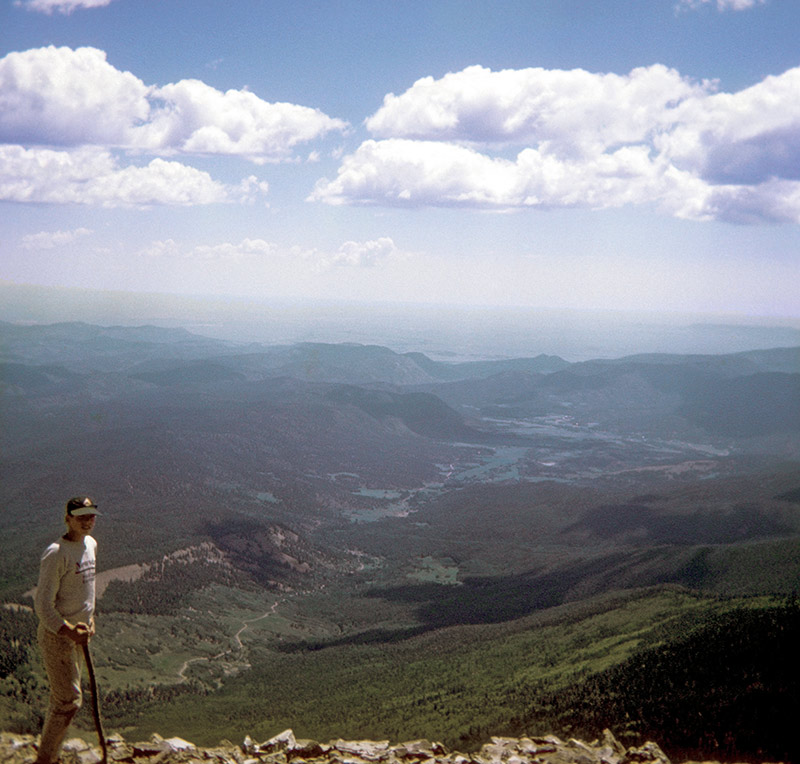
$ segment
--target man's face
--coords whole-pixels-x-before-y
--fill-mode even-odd
[[[84,536],[88,535],[92,532],[95,522],[96,516],[92,514],[77,516],[67,514],[66,518],[66,522],[70,532],[80,536]]]

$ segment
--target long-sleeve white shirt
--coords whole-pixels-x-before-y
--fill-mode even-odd
[[[80,622],[89,624],[95,609],[96,541],[91,536],[87,536],[81,541],[71,541],[63,537],[47,547],[41,558],[39,578],[35,599],[35,609],[41,621],[48,630],[57,633],[67,620],[72,624]]]

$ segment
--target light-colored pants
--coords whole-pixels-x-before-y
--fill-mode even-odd
[[[44,666],[50,683],[50,698],[38,752],[37,764],[50,764],[58,759],[65,736],[70,723],[82,704],[81,678],[82,648],[67,637],[53,633],[40,624],[38,631],[38,639]]]

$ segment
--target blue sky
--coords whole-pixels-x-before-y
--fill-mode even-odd
[[[295,0],[0,0],[0,281],[109,290],[278,298],[738,314],[800,318],[800,3],[789,0],[521,0],[507,2]]]

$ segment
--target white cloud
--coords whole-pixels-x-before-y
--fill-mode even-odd
[[[0,198],[20,202],[75,203],[108,206],[167,204],[189,205],[231,201],[250,202],[268,191],[268,184],[252,175],[233,187],[213,180],[209,174],[164,156],[183,154],[219,154],[244,156],[258,163],[290,158],[294,145],[317,138],[340,124],[315,110],[288,104],[268,104],[247,91],[220,92],[198,81],[183,81],[161,88],[146,85],[132,73],[119,71],[107,62],[105,52],[94,48],[60,48],[50,47],[6,54],[0,61]],[[156,154],[147,166],[125,165],[125,154]]]
[[[343,159],[335,180],[321,179],[308,199],[333,204],[379,204],[393,206],[462,206],[489,209],[581,206],[598,208],[651,203],[672,216],[742,222],[800,222],[800,67],[736,93],[717,93],[712,82],[693,83],[663,66],[634,69],[629,75],[592,74],[579,69],[568,72],[537,69],[495,72],[477,66],[437,79],[423,78],[400,96],[390,95],[366,124],[381,140],[369,140]]]
[[[194,248],[191,256],[197,258],[205,260],[241,260],[254,257],[259,258],[276,255],[277,249],[276,245],[261,239],[244,239],[238,244],[225,243],[216,245],[204,245]]]
[[[580,69],[567,71],[536,68],[495,72],[480,66],[469,67],[460,72],[447,74],[437,81],[429,77],[421,79],[400,96],[386,95],[382,108],[366,121],[367,128],[378,137],[399,137],[459,141],[482,144],[547,143],[564,155],[602,151],[612,146],[643,141],[673,121],[676,107],[685,99],[706,93],[712,85],[693,83],[666,66],[655,66],[634,69],[629,75],[597,74]]]
[[[93,48],[68,49],[51,47],[10,53],[0,60],[0,142],[28,145],[71,146],[90,144],[120,146],[133,143],[134,127],[148,120],[150,111],[149,90],[133,73],[119,71],[107,63],[104,52]]]
[[[364,142],[354,154],[345,158],[335,181],[319,181],[309,199],[334,204],[384,204],[400,206],[454,206],[499,209],[522,207],[578,206],[609,207],[630,203],[647,203],[660,199],[668,188],[681,182],[680,176],[667,176],[665,167],[651,160],[646,149],[639,147],[624,147],[611,154],[600,153],[591,160],[565,160],[535,149],[525,149],[513,160],[490,157],[471,148],[453,144],[401,139]]]
[[[199,245],[188,248],[184,248],[172,239],[155,241],[139,253],[152,258],[176,258],[190,260],[238,262],[248,259],[272,256],[278,253],[278,249],[276,245],[261,239],[252,239],[246,238],[237,244],[225,242],[213,245]]]
[[[712,183],[757,184],[772,178],[800,180],[800,68],[793,68],[780,75],[768,77],[758,84],[733,94],[725,93],[712,94],[705,98],[686,101],[678,110],[679,120],[673,129],[658,137],[656,146],[677,164],[691,168]]]
[[[179,163],[156,158],[144,167],[133,166],[121,167],[109,151],[86,146],[69,152],[46,149],[27,149],[21,146],[6,145],[0,147],[0,200],[13,202],[99,205],[106,207],[134,206],[158,204],[173,205],[188,205],[251,200],[258,189],[251,186],[232,188],[213,180],[207,173]]]
[[[94,8],[108,6],[113,0],[17,0],[14,4],[27,10],[45,13],[49,15],[55,11],[64,14],[69,14],[74,10],[81,8]]]
[[[258,163],[291,158],[294,146],[322,137],[330,131],[343,131],[346,123],[329,117],[317,109],[286,103],[267,103],[249,91],[237,90],[219,91],[198,80],[184,80],[152,91],[153,108],[147,124],[134,128],[136,142],[150,149],[173,149],[192,154],[240,155]]]
[[[706,189],[705,200],[696,217],[723,220],[728,222],[744,224],[755,224],[767,222],[778,223],[800,223],[800,183],[772,179],[767,182],[754,186],[711,186]]]
[[[764,5],[767,0],[680,0],[676,6],[679,10],[684,9],[695,10],[708,4],[714,2],[718,11],[722,12],[727,10],[738,11],[747,10],[759,5]]]
[[[262,194],[267,194],[269,189],[269,183],[265,181],[261,181],[255,176],[251,175],[241,181],[236,188],[236,194],[240,202],[253,202]]]
[[[175,240],[171,239],[159,240],[151,242],[145,249],[141,250],[139,254],[143,256],[156,259],[161,258],[175,258],[184,257],[184,254],[179,245]]]
[[[22,239],[22,248],[28,250],[41,250],[57,248],[71,243],[77,239],[86,236],[91,235],[94,231],[84,227],[66,231],[59,230],[57,231],[45,231],[34,234],[25,235]]]
[[[356,267],[367,268],[374,267],[388,258],[396,254],[397,250],[391,238],[387,237],[382,237],[378,239],[363,242],[351,241],[344,242],[333,255],[323,260],[325,264],[338,267]]]
[[[107,62],[105,52],[94,48],[50,47],[10,53],[0,60],[0,141],[24,145],[75,146],[91,144],[166,154],[172,153],[238,155],[258,163],[292,159],[294,146],[348,129],[345,122],[329,117],[317,109],[285,103],[268,103],[247,90],[229,90],[223,93],[198,80],[184,80],[161,87],[148,86],[130,72],[120,71]]]

